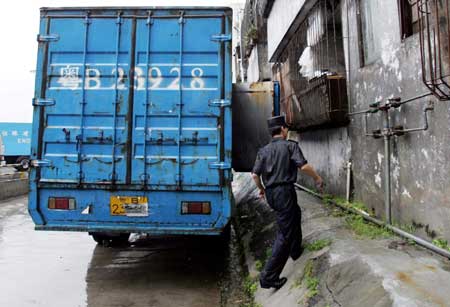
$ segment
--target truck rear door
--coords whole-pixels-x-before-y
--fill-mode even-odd
[[[231,40],[229,14],[221,10],[187,10],[183,11],[161,10],[79,10],[75,9],[55,10],[43,10],[39,39],[40,45],[36,96],[34,100],[36,137],[33,138],[32,155],[40,169],[40,184],[115,185],[141,185],[161,190],[186,189],[220,189],[223,179],[223,170],[231,166],[231,91],[230,76],[229,50],[223,42]]]

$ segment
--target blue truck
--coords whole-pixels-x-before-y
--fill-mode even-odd
[[[154,234],[193,234],[216,235],[223,233],[229,223],[233,205],[231,186],[232,125],[231,102],[232,91],[231,52],[232,12],[230,8],[158,8],[152,7],[122,8],[42,8],[41,12],[36,80],[35,87],[31,157],[29,211],[37,230],[78,231],[89,232],[98,243],[107,240],[127,240],[130,233],[135,232]]]
[[[0,122],[0,162],[4,164],[14,164],[18,170],[27,170],[29,166],[29,162],[31,138],[31,123],[4,122]]]

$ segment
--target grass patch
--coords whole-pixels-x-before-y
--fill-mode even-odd
[[[253,302],[249,302],[251,303],[245,303],[238,305],[241,307],[261,307],[263,306],[259,303]]]
[[[313,275],[313,267],[314,263],[311,259],[307,261],[307,262],[304,269],[304,273],[303,278],[301,284],[305,286],[307,290],[306,297],[306,301],[307,301],[315,296],[319,293],[319,279]]]
[[[262,261],[261,260],[257,260],[256,262],[255,260],[255,267],[257,271],[261,272],[264,267],[264,265]]]
[[[345,218],[347,225],[357,236],[362,237],[373,239],[380,238],[386,238],[390,237],[394,234],[384,227],[380,227],[371,223],[365,221],[363,217],[355,214],[351,214]]]
[[[370,214],[368,209],[366,205],[362,202],[359,201],[349,202],[344,198],[342,197],[330,195],[328,194],[323,197],[323,202],[326,204],[332,204],[334,203],[339,205],[342,206],[354,209],[361,211],[363,211],[368,214]]]
[[[400,229],[409,233],[415,233],[417,231],[417,227],[411,224],[403,224],[393,223],[393,227],[394,226]]]
[[[345,220],[347,225],[357,236],[367,238],[373,239],[380,238],[387,238],[392,236],[393,234],[391,231],[384,227],[379,226],[366,221],[362,216],[356,214],[348,213],[340,213],[335,210],[332,213],[333,216],[345,216]],[[344,198],[340,197],[336,197],[331,195],[326,195],[323,200],[326,204],[335,203],[342,206],[364,212],[370,215],[369,211],[366,205],[360,201],[348,202]]]
[[[450,247],[447,240],[446,240],[442,238],[437,238],[439,239],[434,239],[432,242],[434,245],[445,250],[450,251]]]
[[[306,250],[311,251],[318,251],[328,246],[332,243],[332,240],[330,239],[321,239],[312,242],[305,245]]]
[[[262,258],[256,261],[255,262],[255,267],[257,271],[261,272],[263,269],[268,259],[271,257],[272,253],[272,248],[268,247],[270,248],[267,248]]]
[[[251,298],[253,299],[258,287],[257,284],[257,280],[256,278],[252,278],[249,276],[248,276],[244,279],[243,286],[244,292]]]

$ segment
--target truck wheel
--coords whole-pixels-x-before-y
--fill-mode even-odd
[[[117,245],[123,245],[128,244],[129,236],[130,238],[130,233],[122,233],[118,236],[112,237],[111,240],[112,244]]]
[[[92,237],[95,242],[100,245],[103,245],[105,240],[107,240],[107,238],[105,234],[101,233],[89,233]]]
[[[231,238],[231,222],[224,227],[224,228],[221,234],[220,235],[219,239],[222,245],[224,246],[228,246]]]
[[[95,232],[93,233],[89,233],[97,244],[102,245],[110,245],[108,244],[117,245],[123,245],[128,243],[128,238],[129,240],[130,233],[122,233],[116,234],[110,233],[112,234],[106,233],[99,233]]]
[[[28,157],[22,156],[16,160],[16,164],[20,164],[19,165],[15,167],[18,171],[27,171],[29,170],[30,162]]]

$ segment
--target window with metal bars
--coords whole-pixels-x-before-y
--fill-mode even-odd
[[[414,34],[419,32],[419,23],[420,15],[418,9],[418,5],[416,0],[398,0],[398,5],[400,21],[400,32],[402,40],[413,35]]]
[[[384,10],[379,1],[367,0],[359,0],[359,6],[357,14],[358,18],[360,49],[360,66],[362,67],[374,63],[381,55],[381,33],[376,23],[381,20],[383,20],[383,14]]]

